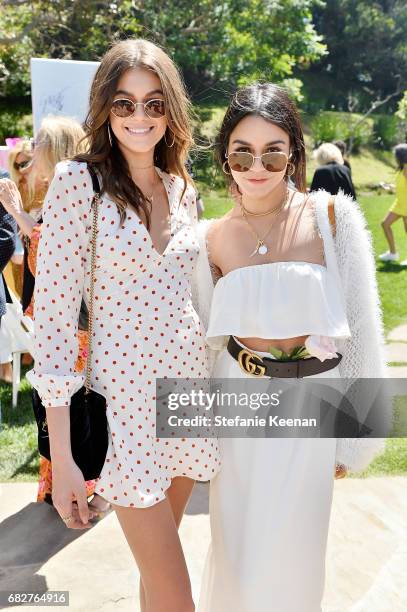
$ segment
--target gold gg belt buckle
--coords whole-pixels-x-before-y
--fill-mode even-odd
[[[264,376],[266,370],[265,366],[263,366],[253,361],[254,358],[262,362],[264,361],[260,356],[246,349],[242,349],[238,355],[238,362],[242,370],[249,375],[257,377]]]

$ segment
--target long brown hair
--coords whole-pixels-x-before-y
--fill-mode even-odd
[[[89,148],[86,154],[78,155],[73,159],[93,164],[101,172],[103,191],[108,193],[117,206],[121,220],[125,219],[127,206],[131,206],[138,212],[142,210],[147,220],[147,226],[150,227],[150,216],[147,202],[142,192],[132,180],[128,164],[113,137],[113,146],[109,145],[108,124],[110,111],[120,78],[128,70],[134,68],[146,68],[153,71],[160,80],[166,105],[167,119],[170,128],[167,127],[166,134],[155,147],[154,162],[161,170],[180,176],[184,181],[183,197],[188,184],[191,180],[185,168],[185,164],[189,150],[193,144],[191,125],[191,105],[181,76],[173,61],[161,48],[149,41],[142,39],[130,39],[114,44],[104,56],[93,80],[90,95],[90,107],[85,123],[85,127],[89,141]],[[174,142],[171,147],[167,146],[165,139],[170,143]]]
[[[239,89],[234,95],[227,110],[217,137],[216,148],[216,153],[218,161],[221,165],[225,162],[231,133],[240,121],[248,115],[256,115],[278,126],[288,134],[292,156],[290,160],[295,165],[295,170],[292,179],[299,191],[306,193],[306,163],[304,137],[298,110],[284,89],[271,83],[255,83]],[[231,188],[234,182],[231,175],[227,173],[226,178]]]

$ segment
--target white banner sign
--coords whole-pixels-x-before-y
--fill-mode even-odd
[[[36,58],[31,58],[31,79],[34,135],[38,132],[42,119],[48,115],[63,115],[75,118],[82,123],[86,117],[88,109],[90,87],[95,73],[99,65],[99,62],[65,60]]]

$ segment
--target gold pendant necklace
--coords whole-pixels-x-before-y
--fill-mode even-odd
[[[265,239],[266,239],[271,230],[274,225],[274,221],[285,208],[288,201],[289,192],[288,188],[287,188],[283,203],[280,207],[277,214],[272,223],[268,229],[265,235],[261,238],[254,229],[248,220],[246,214],[245,209],[241,203],[241,212],[244,219],[257,240],[256,246],[254,250],[249,257],[252,257],[257,254],[262,255],[266,255],[268,252],[268,247],[265,243]]]

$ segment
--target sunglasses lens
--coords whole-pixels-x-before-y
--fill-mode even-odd
[[[33,161],[34,160],[30,159],[22,162],[15,162],[14,164],[14,168],[19,171],[22,170],[26,169],[32,165]]]
[[[279,172],[284,170],[288,162],[288,158],[286,154],[282,152],[269,152],[271,153],[266,153],[262,155],[262,162],[266,170],[270,172]]]
[[[147,115],[151,118],[159,118],[165,116],[165,104],[164,100],[154,99],[147,102],[145,106]]]
[[[231,170],[237,172],[247,172],[252,167],[253,163],[253,157],[250,153],[246,152],[237,152],[231,153],[228,157],[228,162]]]
[[[135,110],[135,106],[131,100],[123,99],[119,99],[113,102],[111,110],[114,115],[118,117],[124,118],[129,117],[133,114]]]

